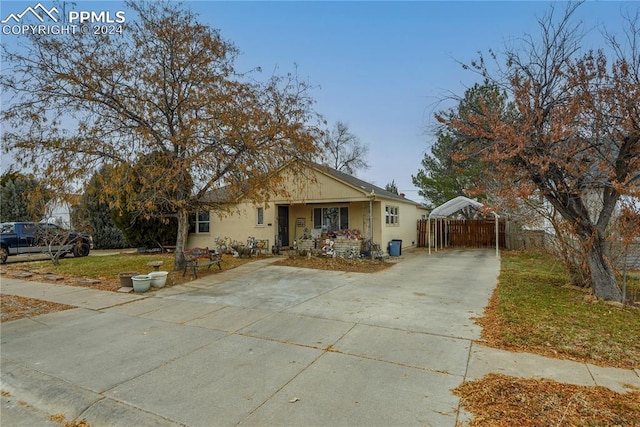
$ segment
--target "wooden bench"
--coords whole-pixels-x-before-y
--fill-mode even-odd
[[[205,267],[209,268],[214,264],[218,266],[221,271],[221,256],[213,251],[210,251],[208,247],[204,248],[193,248],[183,252],[185,263],[183,274],[183,278],[186,274],[187,269],[192,269],[194,277],[197,278],[197,269]]]

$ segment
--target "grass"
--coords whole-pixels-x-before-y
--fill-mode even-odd
[[[588,297],[586,290],[566,285],[568,280],[561,263],[549,255],[541,253],[512,253],[505,252],[502,257],[499,284],[483,318],[478,321],[483,328],[483,338],[491,345],[561,357],[604,365],[631,368],[640,368],[640,310],[635,308],[616,308]],[[627,286],[633,290],[640,288],[640,282],[634,278]]]
[[[119,273],[135,271],[145,275],[155,269],[147,265],[150,261],[163,261],[163,265],[158,270],[169,271],[169,277],[167,282],[169,286],[188,281],[192,279],[188,271],[184,278],[181,271],[174,271],[174,254],[139,254],[122,253],[102,256],[91,256],[80,258],[62,258],[59,265],[55,265],[49,260],[31,262],[27,264],[16,264],[7,266],[7,270],[24,270],[26,265],[29,272],[42,275],[47,274],[59,275],[69,279],[78,278],[87,278],[99,280],[102,284],[96,285],[91,285],[92,288],[106,290],[117,290],[120,286]],[[256,258],[236,258],[230,255],[224,255],[221,262],[222,270],[227,270],[251,261]],[[208,269],[199,269],[198,273],[199,277],[217,273],[219,269],[215,265]],[[70,280],[69,284],[74,284]]]
[[[164,263],[160,269],[167,271],[174,271],[174,254],[117,254],[119,255],[95,256],[91,256],[80,259],[68,258],[60,260],[60,265],[56,266],[49,261],[34,262],[30,264],[31,270],[48,270],[52,273],[56,274],[99,279],[118,278],[118,273],[128,271],[136,271],[142,274],[153,271],[153,267],[146,266],[149,261],[163,261]]]

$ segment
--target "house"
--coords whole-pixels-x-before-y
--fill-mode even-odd
[[[318,248],[326,238],[331,238],[339,250],[359,249],[363,240],[371,237],[386,252],[389,241],[398,240],[393,246],[399,245],[401,250],[415,245],[417,240],[416,219],[426,218],[428,212],[420,204],[327,166],[313,163],[305,163],[305,173],[309,178],[304,180],[285,179],[289,194],[286,198],[274,194],[269,202],[261,205],[239,201],[232,215],[220,217],[214,212],[201,212],[196,215],[186,246],[218,248],[219,239],[246,243],[249,237],[261,242],[263,248],[281,247],[285,248],[297,245],[299,249]],[[287,166],[278,171],[287,178]]]
[[[47,203],[45,216],[40,220],[43,222],[53,223],[67,229],[72,228],[72,211],[80,202],[81,195],[72,194],[67,196],[64,198],[57,198],[52,200]]]

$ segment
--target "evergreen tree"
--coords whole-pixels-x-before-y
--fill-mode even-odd
[[[44,216],[46,203],[49,199],[45,191],[35,179],[10,170],[0,177],[0,222],[27,221],[39,220]]]
[[[83,224],[84,228],[91,231],[94,241],[94,245],[96,249],[107,249],[126,248],[128,244],[123,234],[112,220],[112,210],[108,200],[104,200],[105,194],[102,182],[109,177],[110,170],[108,167],[104,167],[92,177],[81,199],[78,207],[73,210],[74,223],[79,224]]]
[[[415,186],[419,188],[419,195],[423,197],[430,208],[436,207],[458,196],[464,195],[468,177],[464,176],[465,172],[456,167],[455,162],[452,157],[455,144],[453,136],[440,131],[437,136],[437,140],[431,149],[431,155],[426,153],[421,163],[422,167],[416,175],[412,175],[412,181]]]
[[[440,205],[458,196],[480,196],[473,191],[479,181],[485,184],[484,188],[491,188],[494,181],[491,168],[487,167],[480,156],[461,156],[472,142],[479,147],[483,146],[482,138],[470,137],[457,130],[453,125],[448,124],[441,127],[436,134],[436,141],[431,149],[431,154],[426,153],[421,163],[422,167],[416,175],[412,175],[413,184],[420,189],[418,194],[425,198],[426,205],[432,208]],[[487,108],[498,111],[500,115],[505,117],[509,116],[512,106],[507,103],[505,97],[496,85],[486,83],[476,84],[465,92],[464,98],[460,99],[457,107],[442,113],[450,121],[462,120],[466,117]]]
[[[385,186],[385,190],[395,194],[399,194],[395,180],[391,180],[393,181]]]
[[[133,211],[119,210],[115,209],[112,213],[112,220],[130,245],[136,247],[153,248],[155,247],[173,245],[177,232],[177,218],[167,217],[162,218],[158,217],[145,217]]]
[[[108,172],[113,175],[118,175],[127,185],[120,191],[118,196],[113,203],[114,207],[111,218],[131,246],[148,248],[173,245],[177,236],[177,218],[172,209],[171,204],[165,201],[178,197],[175,193],[176,189],[158,183],[154,187],[146,181],[149,179],[147,171],[151,168],[165,165],[170,161],[163,153],[155,152],[145,156],[132,166],[128,165]],[[151,206],[144,211],[137,208],[142,205]]]

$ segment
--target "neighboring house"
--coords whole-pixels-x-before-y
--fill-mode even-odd
[[[73,195],[69,197],[73,203],[59,199],[56,199],[49,202],[46,207],[46,216],[40,221],[56,224],[67,229],[72,228],[71,219],[71,212],[74,206],[78,204],[81,196],[77,195]]]
[[[631,269],[636,269],[640,268],[640,239],[635,242],[625,246],[619,237],[616,237],[615,224],[618,218],[621,214],[621,205],[619,202],[613,210],[609,228],[614,233],[609,236],[611,244],[610,249],[610,255],[614,264],[619,268],[625,267]],[[551,218],[562,220],[560,216],[548,201],[542,200],[541,204],[537,213],[537,223],[530,223],[522,229],[531,235],[534,233],[540,233],[538,239],[542,244],[530,245],[523,244],[522,247],[537,246],[552,246],[557,233],[552,223]],[[584,201],[592,221],[595,223],[602,210],[604,205],[602,197],[602,192],[598,190],[591,190],[583,196]],[[635,199],[629,199],[629,201],[637,206],[640,202]]]
[[[419,204],[325,165],[307,163],[307,179],[295,181],[291,178],[287,180],[290,197],[286,199],[275,194],[267,204],[255,205],[250,202],[239,202],[234,207],[235,214],[220,218],[215,212],[198,212],[188,240],[188,247],[217,247],[217,237],[244,243],[251,237],[265,242],[265,249],[271,249],[274,245],[286,248],[297,242],[299,248],[317,247],[319,239],[335,236],[335,241],[355,243],[357,237],[368,239],[373,235],[373,241],[379,244],[386,252],[388,243],[392,240],[402,240],[401,248],[414,247],[417,240],[417,219],[426,218],[427,210]],[[287,176],[287,166],[278,172]]]

